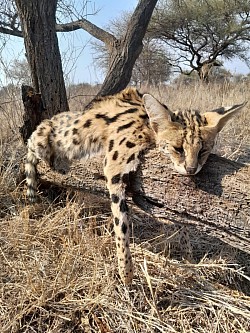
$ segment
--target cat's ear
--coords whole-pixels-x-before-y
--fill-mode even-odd
[[[149,94],[144,94],[143,97],[143,101],[145,108],[146,111],[149,117],[150,124],[152,128],[157,134],[159,130],[160,130],[170,125],[173,126],[180,127],[180,124],[177,123],[172,121],[173,116],[173,112],[172,112],[164,105],[159,102],[156,98]]]
[[[216,128],[217,132],[219,132],[231,118],[239,112],[247,103],[248,102],[244,102],[241,104],[239,104],[228,107],[223,107],[207,112],[202,115],[205,119],[208,127]]]

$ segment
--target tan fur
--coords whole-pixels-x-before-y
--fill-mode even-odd
[[[138,93],[136,89],[129,88],[116,95],[97,99],[85,113],[67,112],[56,115],[50,120],[43,121],[29,139],[26,166],[27,188],[27,194],[30,199],[34,200],[36,189],[36,165],[41,158],[52,166],[54,158],[61,157],[69,159],[86,158],[96,154],[104,154],[104,171],[107,181],[107,186],[110,194],[116,240],[119,272],[124,283],[131,283],[133,275],[133,268],[129,245],[129,236],[130,236],[125,193],[126,185],[130,173],[136,171],[139,163],[139,153],[156,145],[163,151],[169,155],[173,163],[175,170],[184,175],[196,174],[203,166],[213,146],[215,136],[229,118],[233,114],[243,106],[243,104],[230,108],[224,116],[225,109],[221,108],[218,113],[214,111],[201,115],[196,111],[172,112],[159,102],[152,96],[148,94],[142,95]]]

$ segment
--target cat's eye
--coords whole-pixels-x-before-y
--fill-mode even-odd
[[[184,152],[184,151],[183,147],[173,147],[175,151],[179,153],[179,154],[183,154]]]

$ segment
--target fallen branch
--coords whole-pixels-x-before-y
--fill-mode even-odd
[[[171,221],[176,223],[196,226],[198,229],[218,238],[224,242],[245,252],[250,253],[250,227],[249,223],[250,213],[250,166],[234,162],[215,155],[211,155],[206,165],[198,175],[191,177],[186,177],[173,173],[168,158],[153,150],[146,154],[138,171],[130,181],[128,188],[128,197],[132,197],[131,205],[133,214],[133,207],[139,206],[145,217],[151,216],[152,220]],[[95,158],[87,161],[75,162],[69,167],[60,165],[60,173],[53,171],[42,162],[38,167],[41,182],[90,193],[98,198],[109,197],[105,184],[102,168],[102,158]]]

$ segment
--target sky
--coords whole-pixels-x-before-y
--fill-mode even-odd
[[[58,37],[65,77],[67,83],[88,83],[93,84],[102,82],[104,78],[102,71],[95,65],[95,56],[93,48],[91,46],[91,41],[95,40],[94,38],[82,29],[73,32],[63,33],[58,33]],[[137,0],[88,0],[87,7],[83,13],[88,13],[86,18],[93,23],[102,28],[105,29],[110,20],[121,16],[123,11],[133,11],[137,3]],[[14,59],[25,59],[25,53],[23,39],[21,38],[10,37],[8,42],[4,48],[2,60],[0,64],[0,77],[4,85],[4,77],[1,71],[1,67],[5,64],[5,68],[9,68]],[[250,71],[246,64],[238,60],[223,63],[232,73],[237,73],[246,74]],[[81,8],[82,4],[85,0],[73,0],[77,7]],[[96,12],[95,16],[90,14]]]

